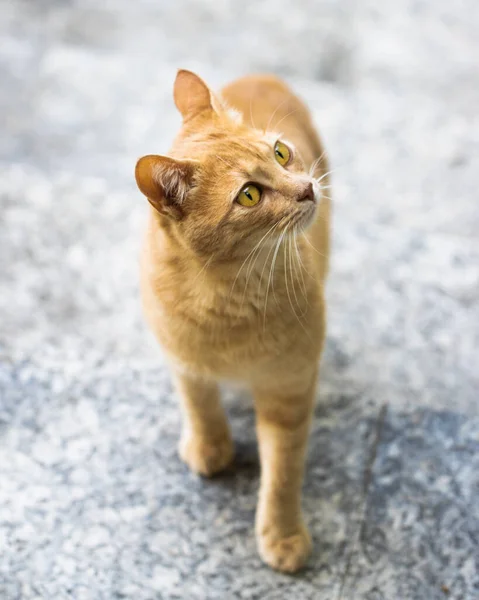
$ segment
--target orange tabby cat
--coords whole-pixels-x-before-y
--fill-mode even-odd
[[[306,107],[283,82],[272,76],[250,76],[231,83],[217,97],[197,75],[180,69],[174,85],[174,98],[184,122],[168,156],[148,155],[137,161],[136,184],[153,206],[142,259],[142,294],[145,314],[151,328],[170,357],[184,417],[179,453],[194,472],[209,476],[225,468],[233,460],[233,443],[218,391],[218,381],[242,382],[254,395],[261,466],[261,481],[256,521],[258,547],[263,560],[276,569],[293,573],[305,563],[312,545],[301,514],[301,491],[306,447],[315,394],[319,360],[325,332],[323,283],[327,271],[329,202],[322,190],[328,178],[325,156]]]

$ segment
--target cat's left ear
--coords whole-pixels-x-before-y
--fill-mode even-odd
[[[136,166],[135,173],[136,182],[140,190],[147,198],[150,203],[158,212],[176,220],[180,220],[183,215],[183,204],[189,191],[193,185],[195,175],[197,168],[197,162],[188,160],[177,160],[166,156],[148,155],[139,159]]]
[[[174,97],[175,103],[185,122],[203,113],[208,114],[217,113],[220,109],[220,102],[202,79],[191,71],[181,69],[178,71],[174,86]]]

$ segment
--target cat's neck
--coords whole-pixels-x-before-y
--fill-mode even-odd
[[[183,272],[182,281],[184,286],[191,289],[196,297],[220,303],[225,302],[235,311],[235,307],[259,306],[263,307],[269,296],[275,299],[278,295],[289,300],[289,296],[300,304],[308,293],[307,289],[311,283],[311,278],[306,271],[305,265],[307,261],[302,244],[298,243],[294,246],[285,243],[276,247],[266,248],[237,259],[223,260],[213,257],[191,259],[180,252],[174,255],[173,263],[180,264]]]
[[[280,244],[253,249],[244,256],[226,258],[221,256],[199,256],[181,244],[172,233],[162,228],[153,227],[151,231],[155,241],[150,247],[154,253],[153,260],[157,265],[164,280],[173,282],[182,289],[185,294],[202,302],[225,301],[231,306],[263,306],[269,296],[281,296],[289,300],[290,297],[301,303],[299,299],[307,297],[313,284],[306,241],[301,236],[297,238],[284,238]]]

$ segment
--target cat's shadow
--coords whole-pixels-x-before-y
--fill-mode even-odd
[[[231,392],[227,394],[225,406],[232,432],[235,448],[235,456],[233,461],[225,470],[210,477],[200,477],[204,482],[229,487],[237,483],[238,478],[249,481],[251,485],[259,484],[260,472],[261,471],[259,457],[258,444],[256,436],[254,410],[250,396],[245,392]],[[315,434],[316,424],[334,413],[333,408],[326,403],[318,402],[314,414],[311,435]],[[308,449],[308,458],[306,464],[305,480],[307,480],[313,468],[311,451],[314,446],[313,440],[309,438]],[[324,436],[322,440],[323,450],[327,450],[326,455],[329,456],[329,436]]]
[[[259,479],[260,471],[259,456],[256,440],[251,441],[235,440],[235,454],[233,462],[223,471],[209,478],[204,478],[209,481],[227,486],[236,482],[239,476],[253,482]]]

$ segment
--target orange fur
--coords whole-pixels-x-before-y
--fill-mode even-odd
[[[328,184],[327,161],[306,107],[283,82],[272,76],[249,76],[231,83],[218,97],[193,73],[179,70],[174,89],[175,102],[183,117],[183,125],[167,157],[149,155],[139,160],[136,169],[137,184],[152,206],[142,259],[142,296],[146,319],[171,360],[184,418],[179,454],[195,472],[210,476],[227,466],[233,457],[233,443],[216,384],[223,379],[242,383],[253,392],[262,472],[256,524],[260,555],[272,568],[294,572],[307,560],[311,543],[301,515],[301,489],[309,425],[313,408],[319,359],[325,332],[323,287],[329,251],[329,200],[321,189]],[[262,201],[254,207],[240,206],[235,200],[243,184],[254,181],[262,190]],[[275,159],[274,144],[280,138],[292,151],[292,160],[284,168]],[[307,197],[312,183],[315,201]]]

